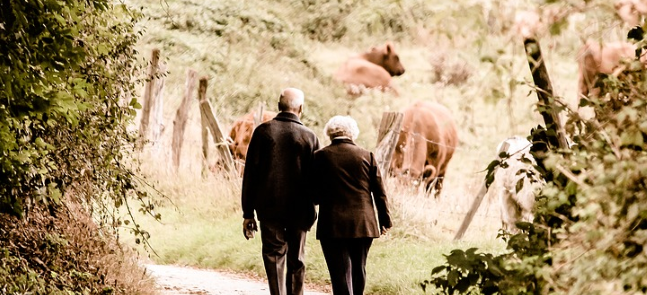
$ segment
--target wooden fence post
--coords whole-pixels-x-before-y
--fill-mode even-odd
[[[384,112],[381,121],[378,131],[378,137],[375,155],[383,177],[387,176],[391,161],[399,136],[403,117],[403,113],[395,112]]]
[[[181,151],[183,143],[183,138],[187,120],[188,118],[188,112],[195,87],[195,83],[197,72],[192,69],[188,69],[185,85],[185,91],[183,99],[180,106],[176,112],[176,116],[173,122],[174,126],[172,143],[173,163],[177,173],[179,168],[181,155]],[[205,96],[206,94],[206,85],[205,87]]]
[[[539,111],[543,118],[546,125],[546,130],[554,130],[554,135],[548,132],[548,136],[555,136],[548,142],[556,142],[559,148],[565,149],[568,148],[565,132],[558,114],[558,110],[555,108],[553,99],[554,95],[550,79],[541,52],[540,46],[537,40],[533,38],[526,38],[524,41],[524,46],[532,76],[534,81],[539,102],[538,107]]]
[[[223,164],[226,171],[234,171],[234,162],[225,137],[218,121],[212,110],[211,104],[209,102],[206,98],[207,78],[203,76],[200,80],[199,94],[200,92],[200,104],[201,116],[203,125],[202,129],[203,133],[203,153],[206,161],[208,158],[208,136],[206,133],[207,126],[211,133],[212,137]]]
[[[206,100],[206,94],[208,83],[207,77],[203,77],[199,79],[198,98],[198,102],[200,110],[201,124],[202,151],[203,155],[203,166],[206,166],[208,161],[209,140],[208,135],[208,124],[206,116],[202,110],[201,103],[204,100]]]
[[[159,77],[155,79],[153,87],[151,110],[151,118],[149,124],[150,133],[151,137],[151,142],[156,152],[159,152],[161,148],[160,139],[162,134],[164,130],[163,113],[164,99],[163,94],[165,83],[165,77]],[[164,63],[159,63],[158,68],[158,73],[165,73],[166,67]]]
[[[459,229],[454,238],[454,240],[460,240],[469,226],[474,216],[486,194],[488,190],[484,182],[479,191],[463,221]]]
[[[156,48],[152,50],[151,61],[149,66],[149,70],[146,84],[144,90],[143,104],[142,115],[140,122],[140,131],[139,129],[140,136],[139,149],[142,149],[145,142],[146,142],[149,122],[150,113],[152,108],[153,100],[153,88],[158,71],[159,64],[160,50]]]

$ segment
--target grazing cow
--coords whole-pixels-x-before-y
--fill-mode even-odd
[[[579,69],[578,78],[579,97],[599,95],[600,89],[595,86],[600,74],[611,75],[617,76],[625,70],[627,65],[622,62],[630,62],[636,58],[636,46],[629,42],[616,42],[603,44],[596,41],[588,40],[578,52],[577,59]],[[644,62],[644,55],[639,58]]]
[[[392,174],[396,176],[407,176],[417,181],[421,179],[427,190],[435,188],[435,198],[440,195],[447,166],[452,157],[458,142],[458,136],[455,123],[450,112],[446,107],[434,102],[418,101],[405,109],[401,130],[391,164]]]
[[[255,110],[239,118],[233,124],[229,135],[231,142],[230,140],[229,148],[235,161],[244,163],[249,144],[254,128],[254,117],[256,114]],[[278,114],[271,111],[264,111],[261,122],[265,122],[274,118]]]
[[[364,89],[371,88],[376,88],[383,91],[390,90],[396,95],[399,94],[392,84],[392,77],[402,75],[405,71],[396,52],[392,43],[388,42],[380,47],[373,47],[368,51],[356,56],[349,58],[344,64],[340,66],[335,75],[335,79],[345,84],[349,95],[356,97],[361,95]]]
[[[623,21],[631,27],[641,25],[642,18],[647,14],[647,0],[617,0],[614,5],[617,13]]]
[[[498,167],[495,175],[495,185],[500,206],[502,227],[512,233],[517,232],[516,222],[521,221],[532,222],[533,218],[533,209],[535,201],[535,196],[542,184],[542,181],[538,179],[539,176],[533,166],[535,162],[533,157],[530,153],[530,149],[532,145],[527,139],[519,136],[515,136],[507,139],[500,143],[497,148],[497,159],[503,161],[508,165],[506,168]],[[502,153],[506,153],[509,157],[504,160],[501,156]],[[519,191],[517,191],[517,185],[523,183]],[[525,158],[531,163],[521,161]]]

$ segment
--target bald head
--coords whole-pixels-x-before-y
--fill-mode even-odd
[[[278,105],[279,111],[286,112],[290,112],[299,115],[301,114],[302,108],[304,101],[304,93],[300,89],[294,88],[286,88],[281,92]]]

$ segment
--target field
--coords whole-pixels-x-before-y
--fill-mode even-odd
[[[141,8],[145,18],[141,23],[144,33],[139,47],[142,60],[148,58],[151,49],[159,48],[167,66],[164,97],[164,133],[158,146],[142,153],[142,171],[154,188],[162,194],[157,210],[163,217],[159,223],[140,216],[140,224],[151,233],[150,244],[155,252],[147,252],[157,263],[180,264],[244,272],[260,277],[264,276],[260,254],[260,239],[246,241],[241,234],[240,178],[211,173],[203,174],[199,112],[196,101],[192,103],[179,170],[175,171],[171,164],[171,137],[175,113],[183,95],[186,72],[190,67],[209,79],[208,97],[226,133],[233,120],[263,103],[267,109],[276,111],[278,92],[285,87],[299,87],[307,93],[303,122],[318,134],[324,145],[329,143],[323,135],[323,125],[334,114],[348,114],[357,120],[360,128],[359,145],[371,150],[375,149],[377,128],[383,112],[396,111],[417,100],[435,101],[449,107],[459,127],[460,143],[449,166],[442,195],[436,200],[414,189],[397,185],[393,179],[386,179],[395,220],[394,227],[387,237],[376,240],[369,256],[367,293],[372,294],[422,294],[419,283],[428,278],[433,267],[441,263],[451,249],[476,247],[489,252],[505,251],[503,241],[496,238],[500,224],[498,207],[492,191],[487,195],[462,241],[452,240],[482,183],[488,163],[494,159],[497,144],[508,136],[529,134],[530,129],[544,123],[534,107],[537,99],[530,85],[531,79],[522,41],[512,28],[515,11],[524,6],[536,7],[538,3],[515,1],[414,1],[360,1],[360,7],[353,8],[345,1],[219,1],[177,0],[157,1],[131,0],[126,4]],[[558,35],[544,33],[539,38],[556,95],[568,105],[575,106],[577,79],[576,53],[582,38],[620,39],[622,27],[602,3],[590,13],[573,13]],[[395,78],[401,96],[374,92],[350,101],[340,85],[332,79],[335,70],[346,58],[388,40],[392,41],[406,70],[403,76]],[[310,235],[307,248],[308,280],[313,285],[326,286],[328,276],[319,245],[314,238],[315,227]],[[215,151],[211,143],[209,163],[215,162]]]

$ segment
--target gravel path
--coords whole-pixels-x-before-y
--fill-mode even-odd
[[[267,295],[269,292],[266,282],[240,275],[209,270],[205,270],[171,265],[161,265],[147,264],[145,266],[156,280],[161,295],[249,295]],[[329,293],[311,291],[306,291],[304,295],[328,295]],[[313,288],[307,288],[307,290],[311,290]]]

